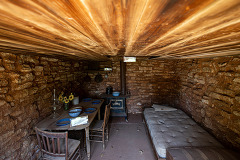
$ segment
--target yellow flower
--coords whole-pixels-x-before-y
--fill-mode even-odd
[[[62,103],[63,99],[62,95],[61,94],[59,97],[59,101],[61,101]]]
[[[67,103],[69,103],[69,98],[68,100],[65,96],[64,98],[64,102]]]
[[[74,99],[74,95],[72,93],[68,96],[70,97],[66,97],[69,95],[65,95],[63,91],[60,93],[58,100],[59,98],[59,102],[60,101],[64,103],[68,103]]]
[[[69,97],[69,99],[70,101],[74,99],[74,95],[71,93]]]

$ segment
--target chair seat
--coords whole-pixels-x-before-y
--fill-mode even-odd
[[[110,102],[107,106],[106,104],[104,116],[104,120],[93,121],[89,128],[89,137],[90,141],[96,142],[100,142],[103,143],[103,149],[105,149],[105,136],[107,141],[108,141],[108,123],[110,112],[110,107],[111,103]]]
[[[72,157],[75,152],[78,148],[79,144],[80,146],[80,142],[79,140],[69,139],[68,140],[68,156],[69,158]],[[48,155],[44,154],[43,158],[45,159],[52,160],[65,160],[65,157],[55,157]],[[61,139],[60,142],[60,146],[65,145],[64,139]],[[61,153],[65,152],[65,150],[62,146],[61,149]]]
[[[90,130],[101,131],[104,129],[102,128],[104,121],[102,120],[97,120],[99,121],[94,121],[90,126]]]

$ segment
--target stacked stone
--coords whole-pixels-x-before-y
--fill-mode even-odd
[[[211,58],[199,59],[171,60],[147,60],[143,58],[137,58],[137,62],[133,63],[127,63],[126,76],[127,90],[131,91],[131,97],[127,99],[128,112],[134,113],[141,112],[144,106],[151,106],[152,103],[167,104],[174,106],[180,107],[184,110],[198,122],[226,144],[237,149],[240,149],[240,101],[240,56],[230,56],[226,57]],[[119,62],[113,62],[113,70],[108,79],[104,79],[104,83],[99,83],[96,88],[96,83],[89,83],[89,90],[93,95],[97,93],[104,93],[107,85],[111,85],[116,89],[120,89],[119,80],[120,73],[119,66],[120,66]]]
[[[131,91],[131,96],[127,101],[128,111],[134,113],[141,112],[145,106],[150,106],[154,103],[165,104],[180,107],[184,110],[198,122],[226,144],[237,149],[240,147],[240,56],[229,56],[225,57],[198,59],[176,60],[148,60],[145,58],[137,58],[137,63],[126,63],[126,78],[127,90]],[[35,56],[19,55],[4,53],[0,53],[0,136],[0,159],[29,159],[30,156],[36,143],[36,138],[33,134],[33,126],[40,120],[44,118],[51,113],[51,98],[53,88],[63,88],[69,86],[70,83],[78,81],[87,74],[82,72],[86,63],[69,61],[52,58]],[[92,81],[83,86],[89,91],[90,96],[95,96],[105,92],[108,85],[112,86],[116,91],[120,91],[120,62],[113,59],[113,71],[107,73],[108,77],[104,79],[102,83],[96,83],[94,79],[98,72],[87,73],[91,76]],[[101,73],[103,77],[106,73]]]
[[[118,61],[113,61],[112,64],[112,68],[113,70],[109,72],[100,72],[96,71],[88,72],[88,70],[86,70],[85,75],[87,74],[90,76],[91,80],[91,81],[87,83],[86,88],[87,91],[88,89],[89,96],[95,97],[100,95],[101,94],[106,92],[106,87],[108,86],[112,86],[115,92],[120,90],[120,62]],[[98,74],[98,73],[102,75],[103,79],[103,81],[99,83],[98,83],[94,80],[96,75]],[[84,65],[85,67],[83,68],[87,68],[88,63],[85,63]],[[107,77],[104,76],[107,74]]]
[[[0,121],[1,125],[0,134],[0,159],[30,159],[31,154],[36,144],[36,138],[33,132],[33,128],[36,123],[51,113],[51,101],[53,88],[59,89],[67,86],[72,82],[79,79],[82,75],[82,65],[77,62],[65,61],[53,58],[23,55],[18,55],[6,53],[0,53]]]
[[[127,99],[127,106],[129,112],[134,113],[142,112],[143,107],[149,106],[153,103],[169,104],[174,105],[173,103],[177,93],[176,91],[177,87],[175,71],[176,60],[148,60],[145,58],[141,58],[137,57],[137,62],[131,63],[126,63],[126,88],[131,92],[131,97]],[[92,81],[88,83],[87,88],[89,92],[92,96],[100,95],[101,93],[105,93],[107,86],[112,86],[115,91],[121,91],[120,84],[120,64],[119,60],[117,61],[113,60],[112,65],[113,71],[109,72],[107,78],[104,78],[103,82],[99,83],[94,82],[94,77],[98,72],[87,73],[91,77]]]
[[[127,90],[130,90],[132,96],[127,100],[127,104],[130,112],[135,113],[142,112],[144,107],[150,107],[153,103],[174,105],[174,99],[176,95],[176,89],[177,89],[175,81],[175,60],[148,60],[145,58],[138,58],[136,63],[127,63],[127,70],[126,74]]]
[[[178,76],[179,84],[178,98],[176,100],[176,105],[178,105],[188,113],[198,122],[204,126],[212,133],[225,143],[238,149],[240,148],[240,87],[240,56],[230,56],[226,57],[222,57],[205,59],[183,60],[179,60],[176,68],[176,72]]]

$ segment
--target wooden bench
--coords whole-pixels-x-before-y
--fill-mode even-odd
[[[166,155],[167,154],[166,160],[240,160],[240,154],[237,153],[233,151],[227,149],[221,148],[202,147],[201,148],[197,147],[188,147],[186,148],[182,147],[180,148],[169,148],[168,147]]]

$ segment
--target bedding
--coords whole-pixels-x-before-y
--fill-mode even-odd
[[[202,147],[218,147],[223,148],[223,146],[214,138],[206,131],[203,129],[195,122],[182,111],[178,109],[174,111],[164,111],[158,112],[153,108],[146,108],[144,111],[144,117],[154,146],[158,156],[162,158],[166,158],[166,149],[170,147],[181,147],[185,146]]]
[[[152,107],[153,107],[155,111],[176,111],[177,109],[172,107],[163,105],[153,104]]]

